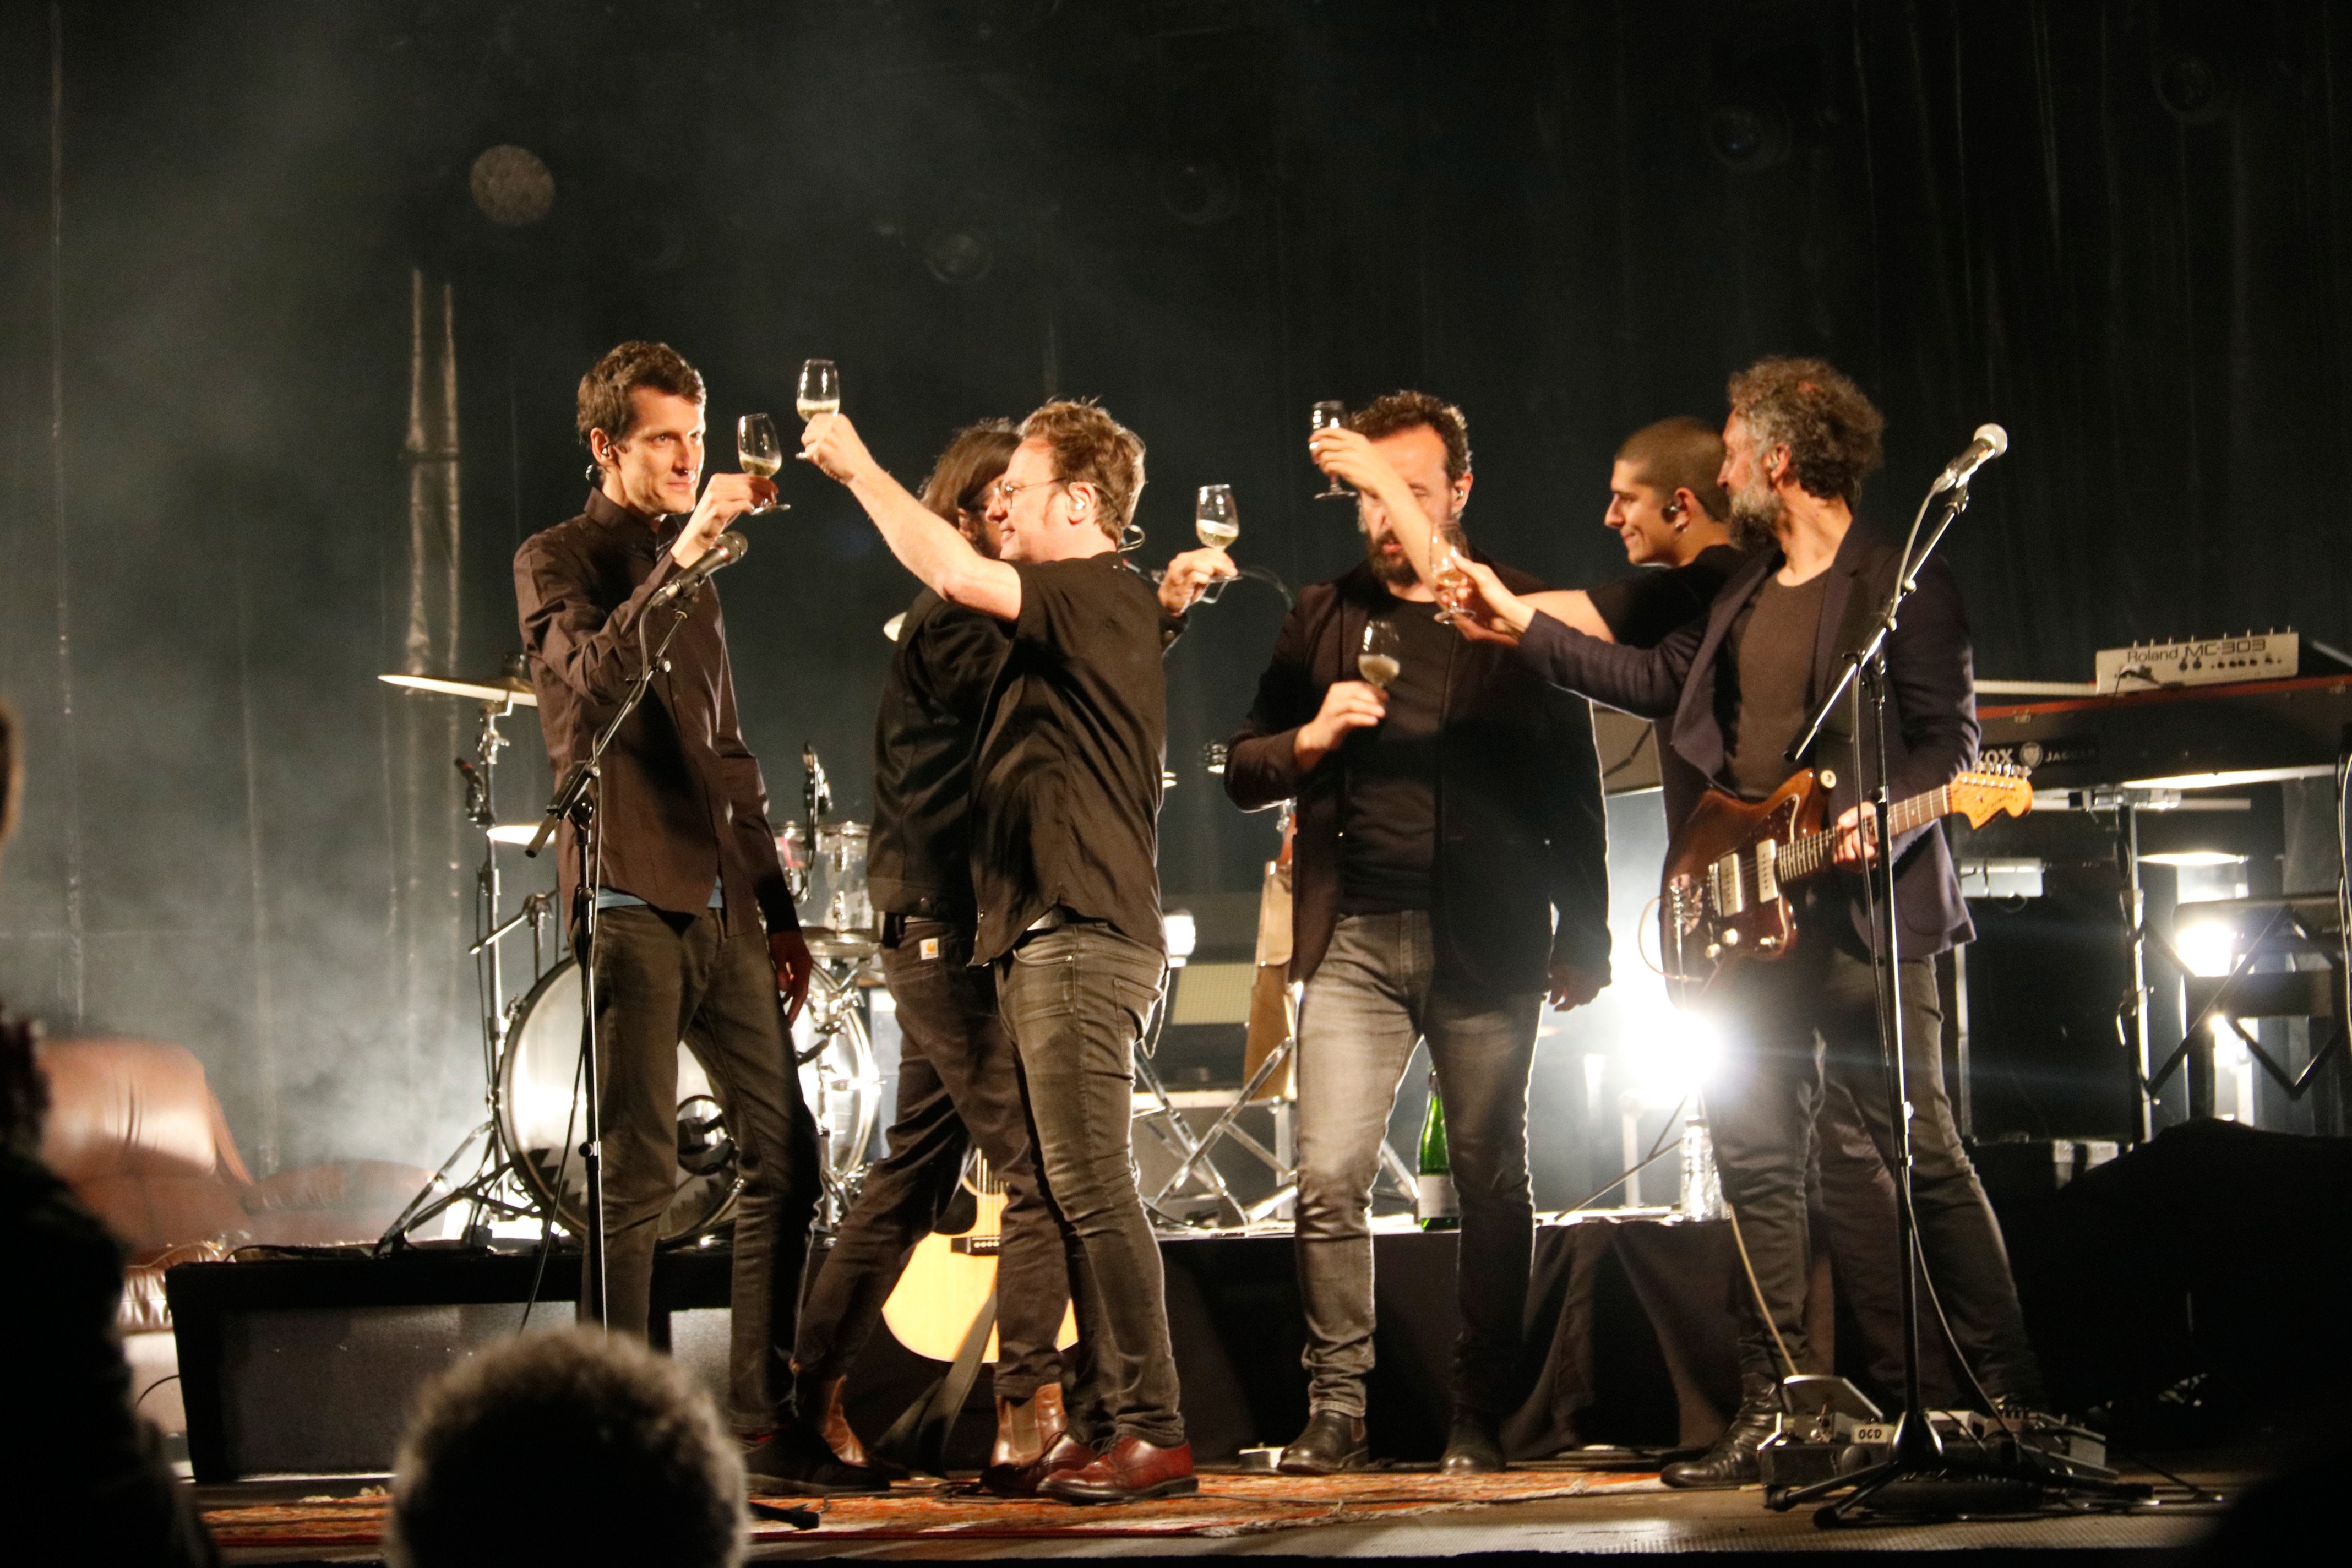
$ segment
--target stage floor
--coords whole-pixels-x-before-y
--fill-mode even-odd
[[[1650,1471],[1598,1470],[1552,1464],[1517,1467],[1499,1477],[1444,1479],[1429,1470],[1394,1469],[1315,1480],[1258,1474],[1204,1474],[1201,1496],[1126,1507],[1075,1509],[1049,1503],[1002,1501],[951,1487],[902,1483],[889,1497],[808,1502],[767,1499],[755,1514],[809,1505],[821,1510],[819,1528],[802,1531],[776,1517],[754,1518],[752,1561],[845,1556],[869,1560],[982,1560],[1242,1554],[1256,1557],[1435,1559],[1512,1552],[1565,1557],[1975,1550],[2010,1556],[2092,1552],[2115,1562],[2171,1559],[2210,1530],[2219,1505],[2172,1500],[2116,1513],[1818,1529],[1805,1510],[1780,1515],[1764,1509],[1760,1490],[1696,1493],[1667,1491]],[[381,1487],[342,1477],[331,1482],[276,1480],[197,1488],[196,1499],[229,1563],[376,1563],[385,1504]],[[2188,1478],[2233,1498],[2245,1478],[2199,1469]]]

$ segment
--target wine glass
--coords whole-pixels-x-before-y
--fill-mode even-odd
[[[1339,401],[1323,401],[1313,404],[1310,413],[1310,433],[1342,427],[1346,418],[1346,405]],[[1314,499],[1354,499],[1358,492],[1333,475],[1325,491],[1318,492]]]
[[[1239,532],[1237,508],[1230,485],[1213,484],[1198,488],[1195,512],[1196,536],[1203,545],[1227,550],[1237,539]],[[1205,584],[1199,599],[1203,603],[1215,603],[1230,576],[1220,575]]]
[[[823,359],[809,359],[804,362],[800,376],[796,399],[796,411],[804,422],[824,416],[838,415],[841,404],[840,376],[835,362]],[[804,451],[799,455],[805,459],[808,454]]]
[[[1457,528],[1447,524],[1432,536],[1432,584],[1438,605],[1434,618],[1446,623],[1464,616],[1462,604],[1471,588],[1471,579],[1461,564],[1467,552],[1467,542]]]
[[[782,447],[772,416],[762,412],[740,416],[738,424],[738,451],[740,466],[745,473],[772,480],[781,468]],[[754,510],[761,511],[780,509],[780,503],[771,501]]]
[[[1402,638],[1392,618],[1381,617],[1367,620],[1357,659],[1358,669],[1362,679],[1385,693],[1402,672]]]

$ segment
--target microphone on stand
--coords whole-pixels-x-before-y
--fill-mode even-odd
[[[691,566],[686,567],[656,591],[648,603],[648,608],[663,606],[697,591],[712,574],[741,559],[748,551],[748,536],[734,531],[721,531],[708,550]]]
[[[1979,427],[1969,447],[1948,464],[1932,487],[1931,495],[1966,485],[1979,467],[2005,453],[2009,446],[2009,438],[2005,430],[1997,424],[1988,423]]]

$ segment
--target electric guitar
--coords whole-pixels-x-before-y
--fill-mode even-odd
[[[1659,904],[1662,967],[1678,996],[1705,986],[1724,966],[1739,960],[1778,960],[1793,949],[1799,937],[1791,903],[1783,889],[1832,866],[1836,834],[1822,823],[1835,775],[1809,769],[1791,777],[1764,802],[1751,805],[1713,789],[1702,797],[1675,836],[1668,852]],[[1948,784],[1890,806],[1890,839],[1955,813],[1979,827],[1997,815],[2022,816],[2032,807],[2032,785],[2021,771],[2000,765],[1963,772]]]
[[[954,1234],[933,1232],[917,1244],[883,1310],[884,1321],[898,1342],[916,1353],[936,1361],[952,1362],[996,1287],[997,1259],[1002,1245],[1002,1216],[1007,1202],[1002,1183],[975,1149],[968,1157],[960,1183],[974,1200],[975,1215],[969,1230]],[[1078,1338],[1074,1310],[1066,1305],[1055,1348],[1067,1348]],[[999,1355],[998,1338],[992,1329],[982,1358],[992,1363]]]

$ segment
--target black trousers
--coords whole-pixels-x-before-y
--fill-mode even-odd
[[[654,1255],[677,1174],[677,1047],[682,1039],[708,1074],[739,1155],[743,1184],[735,1221],[730,1301],[730,1424],[746,1435],[772,1429],[783,1394],[797,1301],[820,1185],[814,1129],[793,1060],[765,934],[756,926],[723,936],[716,910],[690,917],[623,906],[599,914],[593,952],[599,1029],[599,1083],[604,1149],[608,1328],[643,1337],[647,1329]]]
[[[999,1018],[994,969],[971,967],[972,932],[936,921],[908,921],[882,958],[903,1038],[895,1114],[886,1157],[872,1166],[804,1304],[794,1358],[803,1382],[824,1382],[846,1373],[874,1331],[914,1247],[932,1229],[954,1195],[966,1151],[976,1143],[1003,1185],[1006,1201],[997,1267],[999,1356],[993,1373],[998,1396],[1026,1401],[1040,1384],[1062,1381],[1061,1359],[1054,1345],[1068,1296],[1062,1231],[1041,1188],[1023,1099],[1018,1056]]]
[[[1794,1361],[1807,1360],[1802,1321],[1810,1250],[1806,1173],[1819,1106],[1828,1095],[1842,1130],[1832,1161],[1876,1160],[1876,1172],[1860,1189],[1874,1196],[1873,1220],[1892,1213],[1895,1129],[1879,1044],[1873,965],[1816,923],[1809,940],[1782,962],[1746,964],[1727,973],[1702,1005],[1722,1030],[1726,1048],[1705,1098],[1724,1193],[1734,1210],[1770,1319]],[[1997,1222],[1960,1140],[1942,1079],[1940,1004],[1931,959],[1911,959],[1898,964],[1913,1151],[1913,1190],[1923,1259],[1950,1321],[1955,1342],[1990,1394],[2038,1401],[2042,1391]],[[1856,1310],[1885,1311],[1897,1299],[1899,1255],[1891,1247],[1856,1247],[1838,1259]],[[1735,1296],[1742,1322],[1741,1369],[1750,1384],[1772,1381],[1781,1370],[1770,1327],[1759,1314],[1742,1276]],[[1823,1186],[1825,1204],[1854,1182],[1843,1173]],[[1933,1333],[1934,1316],[1922,1298],[1924,1332]]]

